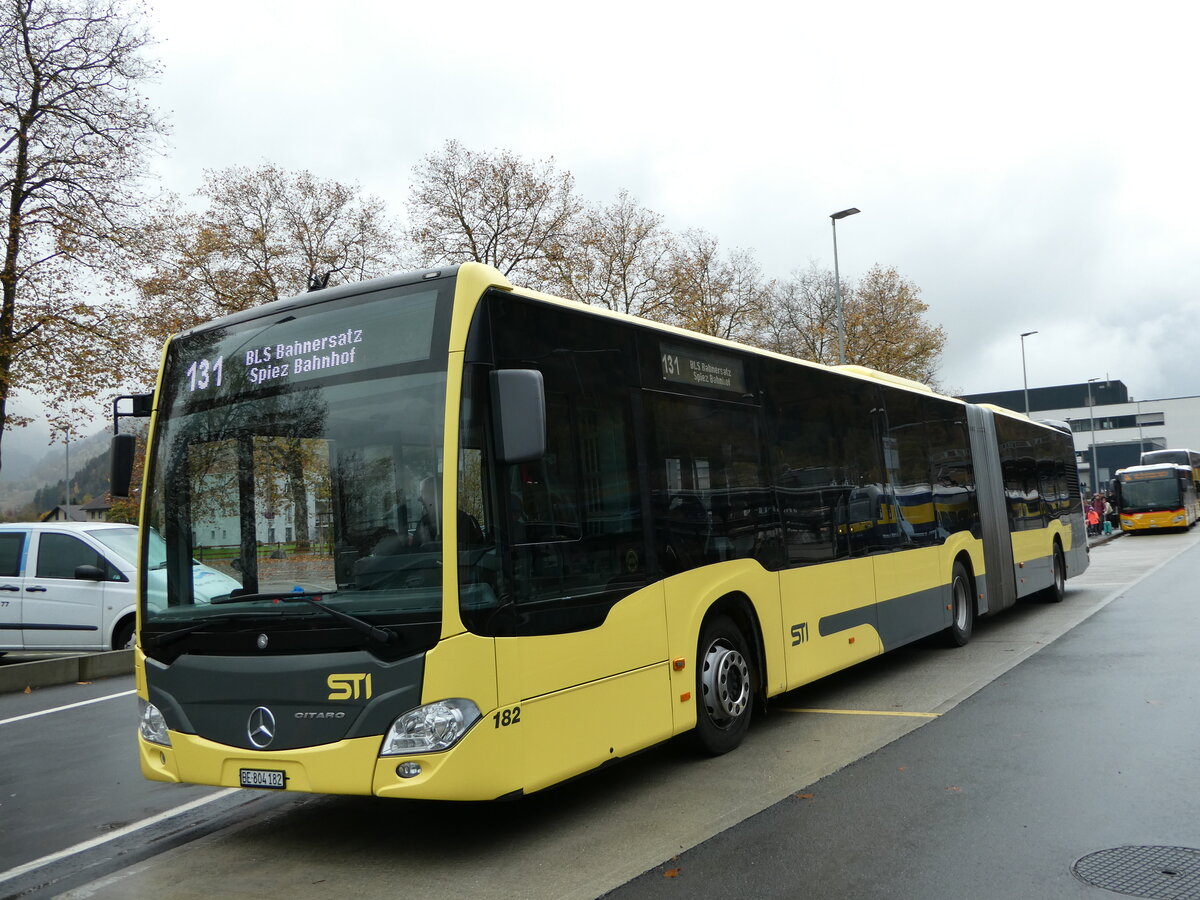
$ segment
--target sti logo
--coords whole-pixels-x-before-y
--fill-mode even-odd
[[[330,689],[329,700],[369,699],[372,695],[372,679],[370,674],[356,673],[349,674],[330,674],[327,679],[327,684]]]

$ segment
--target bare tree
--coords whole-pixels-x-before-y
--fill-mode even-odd
[[[142,299],[143,332],[158,344],[172,333],[219,316],[306,291],[310,287],[355,281],[386,274],[401,266],[399,243],[382,201],[361,194],[359,188],[316,177],[308,172],[287,172],[270,164],[253,169],[240,167],[208,172],[199,196],[208,202],[203,211],[189,211],[174,197],[144,224],[138,244],[141,265],[133,278]]]
[[[575,195],[573,175],[558,170],[552,158],[532,164],[505,150],[492,154],[472,152],[454,141],[448,141],[440,152],[431,154],[415,167],[408,205],[410,228],[408,238],[429,265],[475,261],[490,264],[506,275],[535,287],[554,281],[554,265],[571,254],[582,204]]]
[[[587,208],[582,215],[573,252],[554,261],[551,267],[553,281],[546,288],[567,298],[629,314],[655,319],[665,317],[669,307],[669,257],[673,238],[663,227],[660,215],[642,207],[623,190],[611,205]]]
[[[774,283],[769,302],[770,313],[767,317],[761,343],[766,348],[788,355],[829,364],[838,363],[838,346],[836,296],[833,271],[821,269],[813,262],[807,270],[793,271],[791,278]]]
[[[742,249],[723,254],[715,237],[701,230],[693,229],[685,232],[669,253],[670,321],[687,329],[718,337],[746,342],[756,342],[763,328],[763,318],[770,292],[770,284],[764,281],[760,270],[751,253]]]
[[[145,162],[165,128],[138,92],[141,84],[156,73],[156,65],[142,56],[151,41],[133,13],[117,0],[0,0],[0,191],[4,205],[3,258],[0,262],[0,423],[6,428],[27,423],[11,414],[7,405],[14,391],[24,389],[42,394],[63,419],[87,411],[84,401],[110,389],[126,377],[122,310],[106,280],[138,203]]]

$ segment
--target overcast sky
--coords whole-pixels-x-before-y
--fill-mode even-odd
[[[204,170],[268,162],[359,185],[402,216],[413,165],[452,138],[475,151],[510,150],[530,161],[553,157],[589,202],[607,202],[624,188],[674,230],[705,228],[726,247],[753,250],[766,276],[781,277],[812,262],[833,268],[830,212],[857,205],[863,212],[838,224],[839,263],[844,277],[855,277],[877,262],[916,283],[949,339],[939,375],[944,387],[965,393],[1021,387],[1021,331],[1039,332],[1025,341],[1030,387],[1112,376],[1140,399],[1200,394],[1200,304],[1195,287],[1200,236],[1195,44],[1200,6],[1179,1],[1148,4],[906,2],[774,3],[474,2],[159,0],[151,21],[164,74],[149,93],[175,130],[161,172],[168,187],[186,195],[199,186]]]

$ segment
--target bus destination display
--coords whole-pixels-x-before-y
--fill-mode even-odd
[[[738,359],[702,349],[665,343],[660,343],[662,377],[669,382],[717,389],[743,394],[747,391],[743,362]]]
[[[1122,473],[1122,478],[1127,481],[1157,480],[1162,479],[1176,477],[1176,473],[1171,471],[1163,470],[1148,472],[1126,472]]]
[[[437,294],[432,291],[407,296],[401,305],[391,295],[350,309],[317,310],[300,317],[290,316],[265,327],[251,323],[250,329],[258,328],[255,338],[247,341],[242,330],[200,336],[180,345],[197,356],[180,361],[184,396],[270,387],[348,371],[359,371],[386,363],[401,363],[429,358]]]

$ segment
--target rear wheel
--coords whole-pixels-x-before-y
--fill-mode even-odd
[[[1056,541],[1052,558],[1052,574],[1053,580],[1052,585],[1043,592],[1044,599],[1049,602],[1061,602],[1065,596],[1066,569],[1065,560],[1061,547]]]
[[[951,591],[951,606],[952,622],[942,633],[943,644],[952,647],[961,647],[968,643],[972,634],[975,615],[974,595],[971,580],[965,567],[961,562],[955,562],[952,572]]]
[[[698,749],[710,755],[720,755],[737,747],[743,739],[750,721],[754,697],[754,678],[749,648],[741,629],[727,616],[717,615],[705,624],[698,647],[697,684],[697,724],[693,737]]]

